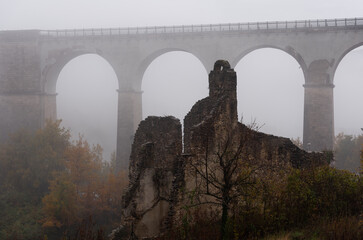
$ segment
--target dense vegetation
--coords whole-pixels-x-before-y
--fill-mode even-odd
[[[0,207],[1,211],[0,222],[0,239],[60,239],[64,236],[68,239],[92,239],[93,235],[103,239],[105,233],[118,225],[120,220],[120,211],[122,191],[128,182],[125,173],[113,171],[115,158],[111,163],[107,163],[102,160],[102,150],[100,146],[90,146],[81,136],[76,142],[71,142],[69,131],[60,127],[60,121],[55,122],[48,122],[45,128],[34,133],[23,131],[18,132],[5,144],[0,149]]]
[[[90,146],[82,137],[71,143],[69,131],[60,127],[60,121],[48,123],[45,128],[34,133],[23,131],[18,132],[5,144],[0,147],[0,239],[105,239],[106,234],[120,223],[122,189],[127,185],[126,173],[114,171],[115,158],[109,163],[103,162],[101,146]],[[228,206],[228,218],[223,229],[224,239],[278,239],[283,236],[287,239],[362,239],[362,222],[359,218],[363,212],[363,189],[362,170],[358,174],[325,166],[308,169],[291,169],[287,171],[272,170],[259,174],[253,170],[253,166],[241,165],[238,178],[243,179],[242,184],[235,187],[240,191]],[[163,239],[218,239],[221,234],[221,210],[217,207],[204,208],[197,205],[191,207],[186,205],[181,220],[174,225],[170,235],[166,235]],[[355,150],[360,143],[360,138],[348,138],[341,135],[338,155],[349,156],[350,143],[354,142]],[[361,163],[363,167],[363,152],[360,152]]]
[[[300,169],[289,168],[281,168],[250,162],[239,154],[239,150],[227,147],[223,148],[228,154],[217,152],[217,157],[212,169],[208,164],[208,171],[203,171],[203,161],[197,161],[202,163],[202,168],[196,166],[196,171],[205,182],[200,184],[197,188],[188,195],[189,202],[184,205],[184,212],[169,234],[161,239],[353,239],[363,239],[363,188],[362,167],[359,172],[359,157],[363,167],[363,147],[358,138],[342,135],[337,140],[337,154],[340,158],[334,164],[342,166],[342,162],[352,159],[346,166],[350,166],[354,163],[358,165],[354,172],[339,169],[326,165]],[[327,154],[327,162],[331,162],[331,154]],[[231,179],[230,172],[234,171],[234,175]],[[201,196],[208,196],[208,198],[201,198]],[[204,188],[199,187],[204,184]]]
[[[326,166],[316,168],[300,170],[293,169],[288,173],[284,173],[275,171],[255,179],[251,179],[250,183],[255,183],[251,188],[251,185],[240,190],[245,191],[239,199],[235,201],[229,210],[230,214],[223,239],[353,239],[363,239],[363,223],[361,219],[363,211],[363,182],[361,176],[345,171]],[[211,207],[206,211],[200,206],[190,208],[186,206],[184,215],[179,224],[175,225],[171,234],[161,239],[220,239],[220,214],[221,210]]]

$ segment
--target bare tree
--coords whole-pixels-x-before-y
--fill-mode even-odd
[[[196,194],[197,200],[194,206],[204,204],[211,204],[221,207],[221,239],[226,239],[226,226],[229,215],[229,211],[235,201],[240,197],[248,194],[249,189],[255,185],[255,179],[254,174],[257,168],[249,167],[246,161],[243,161],[242,156],[243,144],[241,136],[236,134],[228,134],[226,139],[221,138],[215,146],[209,142],[209,138],[207,137],[204,143],[205,146],[203,155],[198,157],[190,164],[195,172],[196,186]]]

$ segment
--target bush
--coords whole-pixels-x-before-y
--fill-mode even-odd
[[[350,231],[347,236],[353,236],[345,239],[360,239],[353,237],[360,236],[362,230],[357,219],[358,215],[363,212],[363,183],[360,176],[349,172],[325,166],[320,168],[302,169],[293,169],[289,172],[276,172],[264,173],[252,189],[235,203],[230,211],[230,217],[227,225],[228,239],[257,239],[283,232],[286,239],[339,239],[345,232]],[[218,216],[210,216],[204,212],[193,211],[197,215],[192,218],[196,221],[191,225],[189,221],[186,229],[191,236],[202,237],[205,233],[213,239],[219,239],[216,231],[219,227]],[[181,235],[173,235],[173,239],[188,239]],[[330,238],[331,233],[335,236]]]
[[[326,217],[331,218],[333,217],[357,215],[362,209],[362,201],[363,185],[359,176],[343,170],[338,170],[327,166],[321,168],[305,170],[295,170],[288,179],[286,208],[290,213],[290,219],[295,223],[305,223],[311,220],[315,217]],[[304,211],[300,212],[302,208]]]

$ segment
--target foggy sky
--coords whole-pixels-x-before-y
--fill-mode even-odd
[[[152,0],[135,0],[131,1],[119,0],[0,0],[0,29],[53,29],[72,28],[119,27],[163,25],[203,24],[237,22],[277,20],[297,20],[302,19],[360,17],[362,13],[363,3],[359,0],[242,0]]]
[[[207,24],[265,21],[362,17],[363,2],[359,0],[226,0],[221,1],[209,0],[153,0],[136,0],[132,1],[106,0],[0,0],[0,30],[31,29],[53,29],[98,28],[169,25]],[[260,124],[265,124],[261,131],[293,138],[302,137],[303,117],[303,74],[296,60],[286,53],[275,49],[261,49],[252,52],[242,59],[235,68],[238,79],[238,103],[239,119],[243,114],[243,121],[247,123],[254,119]],[[72,128],[74,134],[83,133],[90,142],[103,144],[107,156],[115,148],[116,138],[117,80],[112,68],[105,60],[96,55],[84,55],[70,61],[62,71],[57,81],[57,105],[58,117],[63,119],[64,126]],[[171,52],[158,57],[146,70],[143,80],[143,112],[144,118],[149,115],[174,115],[182,120],[195,102],[208,95],[208,84],[207,73],[201,63],[193,55],[183,52]],[[337,70],[335,78],[335,133],[343,132],[350,134],[360,134],[363,123],[362,107],[363,103],[363,50],[355,50],[348,54],[342,61]]]

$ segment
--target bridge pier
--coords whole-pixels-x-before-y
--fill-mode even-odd
[[[116,168],[119,170],[122,169],[128,169],[129,163],[129,159],[131,151],[131,146],[133,142],[133,138],[139,123],[142,119],[142,91],[126,90],[118,90],[118,109],[117,132],[117,151],[116,155],[117,159],[117,164]]]
[[[11,134],[16,132],[21,129],[26,129],[32,131],[38,130],[40,128],[44,127],[47,119],[56,120],[56,95],[52,95],[40,93],[0,93],[0,114],[1,118],[0,125],[0,143],[6,141]]]
[[[332,150],[334,142],[334,121],[333,98],[333,91],[334,85],[332,84],[321,85],[305,84],[304,117],[304,134],[303,138],[304,142],[304,149],[309,151],[313,151]]]
[[[41,60],[39,48],[39,31],[35,30],[27,30],[23,31],[4,31],[0,33],[0,143],[5,142],[11,134],[21,129],[25,129],[35,131],[43,126],[45,114],[44,110],[45,96],[41,87]]]
[[[55,121],[57,118],[57,108],[56,99],[57,95],[56,93],[52,94],[44,93],[42,96],[42,105],[41,103],[42,110],[41,108],[42,116],[42,120],[41,127],[45,127],[44,126],[47,120],[50,120]]]
[[[40,110],[41,97],[39,94],[33,93],[0,93],[0,114],[1,118],[0,125],[0,141],[4,142],[8,139],[9,135],[21,129],[35,130],[41,128],[41,108]]]
[[[304,86],[305,90],[304,97],[304,121],[303,146],[305,150],[314,151],[333,150],[334,140],[334,103],[333,92],[334,86],[331,82],[329,73],[330,65],[327,60],[318,60],[311,63],[307,71],[307,76],[306,83]]]

